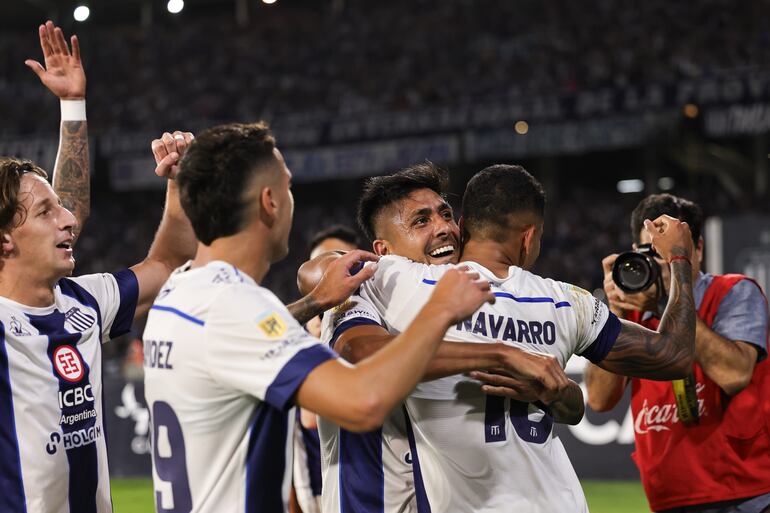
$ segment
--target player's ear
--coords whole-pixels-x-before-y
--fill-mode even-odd
[[[269,186],[265,186],[261,190],[259,194],[260,212],[263,217],[265,222],[268,226],[272,226],[273,221],[276,219],[277,215],[278,205],[275,197],[275,193]]]
[[[522,250],[527,254],[532,253],[534,249],[537,242],[537,226],[534,224],[530,225],[522,231]]]
[[[463,218],[462,214],[458,220],[458,226],[460,234],[460,242],[461,244],[468,240],[469,239],[468,235],[465,230],[464,216]]]
[[[9,256],[14,252],[15,246],[12,238],[9,233],[0,233],[0,242],[2,249],[2,256],[5,257]]]
[[[382,239],[378,239],[373,242],[373,250],[376,255],[382,256],[390,254],[388,242]]]

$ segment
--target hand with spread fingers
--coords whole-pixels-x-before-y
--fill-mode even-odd
[[[63,31],[49,20],[39,27],[39,37],[44,59],[44,65],[35,60],[29,59],[24,62],[38,77],[45,86],[61,100],[81,100],[85,98],[86,86],[86,76],[81,62],[79,40],[74,34],[70,39],[71,49],[64,36]]]
[[[193,134],[189,132],[176,131],[172,133],[165,132],[159,139],[152,140],[151,147],[156,164],[155,172],[159,177],[171,179],[175,178],[179,170],[179,163],[187,148],[192,142],[194,138]]]
[[[365,266],[365,262],[377,262],[380,258],[373,253],[362,250],[354,250],[348,252],[331,263],[326,269],[319,283],[310,294],[320,306],[326,309],[339,305],[358,289],[362,283],[372,277],[377,269],[376,264]]]

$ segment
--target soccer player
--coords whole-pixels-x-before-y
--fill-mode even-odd
[[[429,163],[409,167],[391,175],[375,177],[368,181],[359,204],[359,224],[373,242],[377,254],[397,254],[418,262],[455,263],[459,256],[459,228],[454,220],[451,208],[444,198],[448,184],[447,173]],[[375,432],[360,434],[351,433],[330,422],[320,421],[324,475],[323,496],[324,511],[415,511],[416,507],[412,464],[403,410],[399,408],[393,411],[383,426]],[[536,381],[537,385],[563,395],[564,401],[552,396],[558,422],[578,423],[584,410],[581,390],[574,382],[570,382],[554,358],[525,352],[518,348],[501,344],[487,344],[446,342],[442,344],[423,378],[428,380],[473,370],[502,367]],[[383,325],[374,308],[358,295],[354,295],[341,307],[325,316],[323,340],[331,345],[354,364],[389,342],[393,337]],[[310,288],[313,275],[321,272],[312,261],[301,268],[300,283]]]
[[[293,485],[296,499],[302,513],[321,513],[321,492],[322,486],[320,444],[317,423],[317,416],[312,412],[300,408],[294,434],[294,458]],[[357,249],[360,243],[357,233],[349,227],[337,224],[328,227],[315,234],[311,239],[309,245],[311,259],[321,254],[331,251],[351,251]],[[321,316],[316,316],[305,324],[306,330],[315,337],[320,337],[321,331]]]
[[[658,333],[617,319],[604,305],[580,288],[538,277],[526,271],[539,255],[545,198],[541,185],[519,166],[493,166],[478,173],[468,184],[463,200],[464,243],[462,261],[490,282],[499,302],[484,308],[446,333],[448,339],[484,342],[498,340],[555,357],[562,367],[572,354],[581,354],[608,370],[662,379],[685,375],[693,356],[694,315],[689,258],[693,250],[687,226],[672,218],[661,218],[646,224],[656,248],[672,265],[672,298]],[[586,504],[578,481],[560,442],[551,435],[553,419],[548,397],[528,382],[491,374],[472,373],[492,384],[482,387],[465,377],[450,377],[419,385],[406,402],[408,435],[412,451],[418,511],[587,511]],[[428,266],[394,256],[382,257],[373,280],[363,283],[360,294],[376,309],[368,315],[376,318],[393,333],[398,333],[447,266]],[[481,392],[501,393],[510,399],[488,396]]]
[[[290,483],[291,423],[288,408],[295,403],[354,431],[375,429],[391,409],[414,387],[448,327],[471,313],[485,301],[494,301],[486,282],[458,269],[449,271],[410,326],[388,346],[355,368],[342,363],[335,354],[306,333],[276,297],[258,285],[272,264],[286,256],[293,213],[290,173],[265,124],[233,124],[212,128],[198,135],[185,153],[178,176],[183,206],[201,243],[209,248],[192,262],[178,269],[164,286],[150,312],[144,338],[150,356],[145,363],[146,394],[153,421],[153,469],[158,511],[286,511]],[[365,253],[352,251],[345,261],[352,267]]]
[[[175,184],[169,181],[166,207],[154,243],[144,261],[124,271],[68,278],[74,269],[73,246],[78,223],[48,183],[46,171],[30,162],[4,157],[0,161],[0,334],[0,502],[0,510],[6,512],[112,512],[104,428],[102,418],[101,343],[127,332],[135,316],[145,313],[171,270],[193,254],[195,238],[179,204]],[[59,29],[49,22],[39,29],[46,66],[27,60],[45,85],[61,98],[84,98],[85,81],[76,40],[73,36],[71,51]],[[82,144],[85,140],[84,105],[64,105],[62,134],[72,135],[66,122],[71,118],[83,123],[77,131],[79,143],[63,138],[57,165],[64,168],[62,190],[77,197],[75,205],[89,203],[82,186],[68,181],[74,176],[87,179],[88,171]]]

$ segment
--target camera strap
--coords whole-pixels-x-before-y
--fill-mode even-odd
[[[693,371],[685,379],[672,380],[672,385],[676,403],[678,417],[683,424],[697,425],[699,421],[698,401],[696,389],[696,381]]]

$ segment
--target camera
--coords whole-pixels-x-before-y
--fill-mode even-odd
[[[651,244],[640,244],[635,251],[629,251],[621,253],[614,262],[612,269],[612,276],[613,280],[620,289],[627,293],[633,293],[640,292],[645,290],[658,281],[661,274],[659,265],[655,258],[660,256],[653,249]]]

